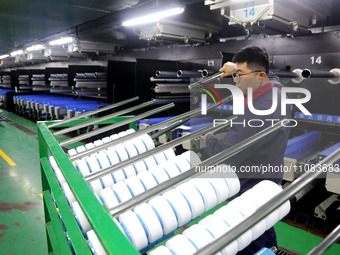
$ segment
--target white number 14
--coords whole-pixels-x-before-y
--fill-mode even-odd
[[[315,58],[313,55],[311,58],[312,65],[313,64],[317,63],[315,64],[321,64],[322,63],[321,56],[318,56],[315,60]]]

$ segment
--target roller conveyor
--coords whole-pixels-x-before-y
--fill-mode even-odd
[[[67,98],[59,97],[48,95],[25,95],[23,96],[14,96],[14,103],[19,112],[23,115],[26,113],[29,113],[38,119],[40,118],[42,114],[47,114],[46,118],[56,119],[60,119],[66,116],[67,109],[72,109],[72,114],[77,111],[85,112],[94,110],[108,105],[109,104],[104,104],[98,103],[94,101],[86,100],[82,99],[82,100],[71,98]]]
[[[206,165],[229,169],[228,166],[220,165],[225,159],[234,155],[281,127],[275,125],[216,155],[202,162],[193,152],[187,152],[190,156],[186,159],[184,154],[173,157],[174,151],[169,150],[172,156],[168,158],[164,149],[170,149],[172,144],[155,147],[150,136],[144,141],[142,137],[148,132],[142,130],[135,132],[127,130],[125,134],[119,133],[93,142],[69,151],[69,158],[55,142],[54,138],[44,123],[40,123],[39,128],[42,135],[47,152],[43,152],[42,169],[46,174],[52,168],[66,196],[55,201],[56,206],[69,202],[68,207],[72,208],[80,227],[69,241],[74,250],[79,250],[80,246],[74,242],[77,237],[86,239],[93,254],[136,254],[149,251],[159,242],[172,236],[165,244],[150,252],[150,254],[213,254],[217,252],[224,254],[235,254],[246,246],[288,213],[290,209],[289,198],[302,189],[313,179],[322,174],[317,172],[306,173],[284,191],[277,185],[269,181],[262,182],[213,214],[203,219],[197,224],[185,230],[182,234],[173,236],[173,231],[236,193],[238,180],[232,173],[224,179],[213,180],[207,175],[202,178],[194,178],[201,174],[195,171],[195,167]],[[145,128],[151,132],[151,126],[158,126],[153,130],[158,130],[160,125],[174,124],[179,120],[175,117]],[[331,163],[339,160],[340,154],[336,151],[322,162]],[[102,173],[93,179],[86,178],[97,173]],[[207,133],[209,127],[196,130]],[[64,225],[66,231],[71,227],[68,223]],[[184,115],[180,117],[186,122],[188,117]],[[65,213],[61,213],[60,218],[65,219]],[[228,183],[228,189],[221,188]],[[92,135],[81,137],[88,139]],[[48,163],[46,155],[51,159]],[[103,207],[109,209],[109,214]],[[111,171],[104,171],[111,167]],[[81,181],[81,174],[85,181]],[[80,174],[76,175],[77,169]]]

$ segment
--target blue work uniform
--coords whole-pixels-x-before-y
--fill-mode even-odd
[[[236,167],[236,172],[240,180],[241,186],[240,195],[244,192],[263,180],[270,180],[280,184],[282,183],[283,171],[273,171],[262,173],[261,171],[264,166],[282,170],[283,165],[284,153],[287,145],[290,129],[289,127],[283,127],[268,135],[253,145],[240,152],[234,156],[226,160],[225,163]],[[256,110],[266,110],[271,108],[273,99],[272,100],[273,87],[278,88],[278,101],[276,110],[271,114],[262,116],[253,114],[249,109],[247,104],[245,103],[244,115],[238,115],[238,118],[232,122],[245,123],[245,127],[243,124],[236,124],[232,126],[222,140],[217,139],[214,135],[208,135],[206,139],[206,146],[205,150],[208,156],[212,156],[256,134],[262,130],[272,125],[272,121],[267,121],[270,119],[276,119],[275,123],[279,120],[290,119],[291,111],[291,107],[287,106],[286,115],[281,116],[281,90],[282,86],[276,77],[271,77],[270,82],[253,92],[253,105]],[[272,227],[261,236],[238,254],[253,254],[264,247],[268,247],[277,246],[275,232]],[[254,127],[248,126],[248,121],[253,119],[262,120],[264,124],[260,127]],[[256,125],[260,126],[261,121],[253,121],[251,125]],[[242,172],[246,170],[253,169],[253,172]]]

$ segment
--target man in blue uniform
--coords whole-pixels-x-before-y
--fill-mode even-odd
[[[239,115],[236,120],[238,124],[232,125],[225,137],[221,141],[212,134],[205,135],[204,139],[206,143],[206,151],[209,156],[214,155],[236,144],[266,128],[272,125],[271,120],[276,119],[275,123],[279,120],[290,118],[290,109],[286,109],[288,114],[281,116],[281,85],[276,76],[269,76],[269,56],[263,48],[255,46],[248,46],[237,52],[233,58],[233,63],[228,62],[219,70],[223,73],[222,77],[232,75],[236,86],[241,89],[245,97],[245,107],[243,115]],[[226,163],[236,167],[238,177],[240,178],[241,188],[239,195],[264,179],[273,181],[281,185],[283,175],[283,171],[269,171],[264,173],[255,171],[245,172],[244,169],[256,169],[254,166],[261,170],[261,167],[268,166],[278,169],[282,169],[284,154],[287,144],[290,128],[284,127],[267,136],[254,145],[247,148],[241,152],[227,160]],[[254,254],[263,247],[268,247],[277,246],[275,232],[272,227],[238,254]],[[247,102],[247,98],[248,88],[252,88],[252,103],[255,109],[260,110],[266,110],[272,108],[273,98],[273,87],[277,87],[278,95],[277,109],[269,115],[256,115],[249,110]],[[248,121],[254,119],[263,121],[264,125],[257,127],[247,125]],[[246,123],[244,125],[239,123]]]

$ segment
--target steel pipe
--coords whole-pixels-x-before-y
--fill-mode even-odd
[[[132,122],[152,115],[172,108],[176,105],[172,103],[169,104],[165,105],[149,111],[143,113],[136,116],[107,126],[81,135],[76,137],[71,138],[67,140],[63,141],[58,144],[61,146],[63,146],[77,142],[98,134],[105,132]]]
[[[214,127],[210,126],[206,128],[203,128],[194,132],[190,134],[173,140],[165,144],[159,146],[151,150],[145,152],[141,154],[129,159],[116,164],[104,169],[102,169],[96,172],[91,173],[85,177],[84,178],[86,182],[90,182],[100,178],[108,174],[116,171],[139,161],[155,154],[159,152],[167,149],[172,148],[190,139],[200,136],[209,132],[212,132],[220,129],[225,127],[231,123],[229,122],[228,122],[220,126],[216,127]],[[237,117],[232,117],[227,120],[230,120],[234,119]]]
[[[279,70],[275,71],[271,71],[280,78],[291,78],[296,79],[301,77],[301,74],[297,73],[298,72],[294,72],[286,71]]]
[[[207,83],[213,80],[220,78],[220,76],[223,74],[219,72],[206,78],[200,80],[193,83],[188,86],[189,90],[190,90],[197,87],[197,86],[201,86],[203,82],[204,83]]]
[[[71,121],[79,119],[96,114],[100,112],[115,108],[138,100],[140,98],[137,96],[114,104],[92,111],[84,113],[78,116],[77,116],[54,123],[47,126],[47,128],[51,128],[67,123],[71,122]]]
[[[197,78],[202,77],[200,73],[196,71],[190,71],[182,70],[178,70],[177,73],[177,77],[182,78]]]
[[[272,212],[277,208],[290,199],[307,185],[311,183],[314,179],[319,177],[326,173],[322,169],[314,167],[297,179],[290,185],[277,195],[261,207],[253,214],[240,223],[237,227],[232,229],[213,242],[204,247],[195,254],[198,255],[208,255],[213,254],[217,252],[226,246],[261,220]],[[340,158],[340,149],[338,149],[329,156],[320,162],[317,166],[325,166],[337,162]]]
[[[178,78],[177,75],[177,73],[176,72],[166,71],[162,71],[158,70],[155,72],[155,76],[158,77],[163,77],[174,78]]]
[[[172,130],[178,127],[179,126],[183,125],[185,123],[190,120],[190,117],[187,118],[182,120],[174,123],[165,128],[162,129],[156,132],[156,133],[151,135],[151,138],[154,139],[155,139],[171,130]]]
[[[205,78],[206,77],[209,75],[210,71],[209,71],[205,69],[198,71],[201,73],[201,77]]]
[[[207,166],[211,166],[216,165],[235,155],[246,148],[254,144],[269,134],[277,130],[282,127],[280,121],[271,127],[265,129],[254,135],[231,147],[215,155],[204,161],[200,164],[183,173],[168,180],[140,194],[125,202],[124,202],[113,208],[109,208],[112,217],[116,217],[127,210],[134,208],[137,205],[150,199],[158,194],[174,187],[174,186],[186,181],[186,179],[200,175],[202,172],[196,171],[196,167]],[[208,254],[214,254],[213,252]]]
[[[325,239],[310,251],[307,255],[318,255],[322,254],[328,249],[335,243],[340,239],[340,225],[339,225],[328,235],[327,235]]]
[[[69,157],[71,161],[74,161],[85,156],[91,155],[92,154],[96,152],[110,147],[115,146],[115,145],[142,135],[148,133],[152,132],[158,129],[173,123],[180,121],[184,124],[183,120],[187,119],[189,116],[191,120],[201,115],[201,110],[202,109],[198,108],[182,114],[157,124],[151,125],[153,126],[138,131],[128,135],[120,138],[108,143],[105,143],[96,147],[77,154],[70,157]],[[223,104],[228,102],[232,100],[232,96],[227,96],[229,97],[224,98],[221,100]],[[207,111],[208,111],[218,106],[215,105],[211,105],[207,107]]]
[[[156,101],[152,100],[136,106],[135,106],[116,112],[112,114],[107,115],[100,118],[95,118],[97,119],[87,121],[74,126],[63,129],[59,131],[54,132],[53,136],[59,136],[72,131],[85,127],[107,120],[114,117],[120,116],[127,113],[131,112],[150,106],[154,104],[155,102]]]
[[[334,73],[332,72],[322,71],[318,71],[316,70],[312,71],[309,69],[304,69],[301,74],[303,78],[307,79],[310,78],[325,78],[330,79],[339,77]]]
[[[163,98],[156,98],[154,99],[155,101],[156,106],[158,104],[165,104],[173,102],[174,103],[190,103],[190,97],[185,97],[183,98],[171,98],[167,99]]]

